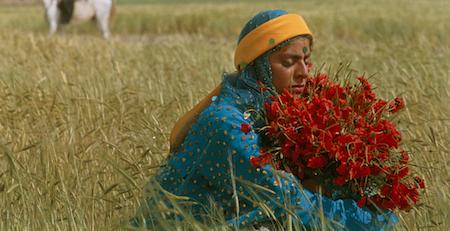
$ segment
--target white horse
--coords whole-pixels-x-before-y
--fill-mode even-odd
[[[50,29],[49,32],[50,35],[54,34],[57,30],[59,25],[68,23],[74,21],[79,21],[96,20],[98,28],[106,39],[110,37],[109,24],[110,19],[115,11],[115,4],[113,0],[43,0]]]

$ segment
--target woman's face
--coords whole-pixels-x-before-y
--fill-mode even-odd
[[[288,89],[292,94],[300,94],[302,91],[305,84],[305,80],[309,73],[311,65],[310,60],[311,51],[310,46],[310,40],[307,38],[299,38],[294,40],[279,50],[270,55],[269,60],[272,71],[272,81],[275,88],[278,93],[282,93],[284,89]]]

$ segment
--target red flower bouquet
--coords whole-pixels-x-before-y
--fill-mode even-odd
[[[260,156],[251,159],[253,166],[258,167],[270,163],[276,168],[291,172],[301,180],[311,178],[317,181],[329,191],[333,193],[333,198],[350,198],[355,199],[360,207],[366,206],[392,210],[397,209],[405,210],[417,203],[419,196],[419,190],[425,188],[423,179],[413,175],[410,171],[408,152],[399,148],[401,134],[393,123],[389,121],[390,116],[404,107],[404,100],[398,97],[391,101],[387,101],[377,98],[366,78],[358,77],[358,84],[347,83],[343,85],[331,81],[327,75],[320,74],[313,78],[309,78],[301,95],[294,95],[286,91],[282,94],[273,97],[271,101],[265,104],[265,117],[267,125],[262,131],[270,141],[270,147],[265,149]]]

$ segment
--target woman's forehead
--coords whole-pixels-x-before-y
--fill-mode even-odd
[[[298,53],[307,54],[311,52],[310,47],[310,41],[308,38],[304,38],[303,37],[299,38],[289,42],[288,44],[279,50],[281,54],[282,53]]]

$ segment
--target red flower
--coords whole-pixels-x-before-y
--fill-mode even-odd
[[[378,159],[382,161],[386,161],[389,157],[389,153],[387,152],[381,152],[383,153],[379,153],[377,157],[378,157]]]
[[[404,150],[402,150],[401,153],[402,159],[400,161],[401,164],[407,164],[407,163],[409,159],[408,153]]]
[[[385,185],[381,187],[380,194],[382,197],[386,197],[389,196],[391,189],[392,188],[388,185]]]
[[[263,151],[262,150],[260,156],[254,157],[252,156],[250,159],[251,164],[255,167],[261,167],[270,163],[272,156],[270,153],[266,153]]]
[[[347,175],[348,173],[347,163],[345,162],[343,162],[343,164],[342,162],[338,168],[336,168],[336,172],[343,176],[343,175]]]
[[[394,100],[389,103],[389,112],[394,113],[398,112],[400,109],[404,108],[405,102],[404,104],[404,99],[401,97],[396,97]]]
[[[382,204],[381,205],[382,208],[387,209],[391,209],[391,210],[395,208],[395,205],[393,201],[389,200],[383,200]]]
[[[249,124],[245,123],[241,123],[241,128],[240,128],[242,132],[245,132],[243,133],[248,134],[250,132],[251,128],[251,126]]]
[[[365,166],[361,166],[360,163],[355,163],[351,165],[350,172],[349,172],[351,180],[352,179],[356,179],[365,177],[369,175],[370,175],[371,171],[369,167]]]
[[[362,208],[366,203],[367,202],[367,198],[368,197],[364,196],[357,202],[358,207]]]
[[[339,177],[334,178],[333,182],[335,185],[342,186],[347,182],[347,179],[346,178],[342,176],[337,176]]]
[[[404,178],[407,174],[408,176],[409,171],[409,167],[407,166],[403,166],[405,167],[401,168],[398,174],[399,179],[400,178]]]
[[[370,167],[371,173],[373,175],[378,175],[382,170],[379,165],[375,165]]]
[[[307,167],[315,169],[319,169],[325,167],[325,166],[327,163],[327,161],[324,156],[315,156],[317,157],[312,157],[308,159],[307,163]]]
[[[287,89],[280,95],[275,96],[264,105],[266,126],[263,130],[268,139],[271,143],[267,146],[273,148],[270,155],[262,154],[251,159],[252,164],[256,166],[271,163],[275,169],[283,168],[302,180],[304,176],[312,177],[324,182],[332,182],[332,188],[347,187],[347,192],[341,197],[357,199],[359,207],[366,205],[368,200],[384,209],[407,209],[417,202],[419,195],[418,189],[425,187],[423,179],[412,176],[408,163],[410,155],[404,150],[398,151],[402,136],[396,126],[388,120],[391,114],[400,110],[404,105],[403,99],[398,97],[391,101],[387,101],[377,98],[368,80],[362,76],[358,77],[359,84],[351,85],[347,83],[343,85],[331,81],[327,74],[320,74],[313,78],[307,78],[303,93],[299,95],[293,95]],[[247,134],[251,129],[249,124],[241,124],[241,130]],[[369,191],[371,196],[368,198],[362,194]]]
[[[382,101],[381,99],[377,101],[372,107],[374,112],[377,113],[381,113],[383,109],[384,109],[387,104],[387,101],[383,100]]]
[[[417,184],[419,185],[419,188],[424,189],[425,187],[425,183],[423,179],[418,176],[417,175],[414,179]]]

